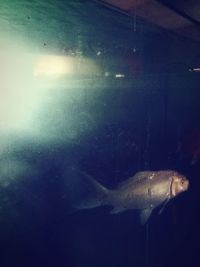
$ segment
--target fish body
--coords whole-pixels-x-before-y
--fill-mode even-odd
[[[139,210],[141,211],[141,220],[144,224],[147,221],[153,209],[163,204],[164,206],[167,202],[175,197],[182,192],[186,191],[189,186],[189,181],[182,175],[175,171],[169,170],[163,170],[159,171],[144,171],[136,173],[134,176],[128,179],[124,182],[118,185],[118,187],[114,189],[108,189],[102,185],[92,177],[84,173],[80,173],[83,175],[83,180],[86,187],[85,193],[77,200],[75,205],[77,209],[85,209],[92,208],[100,206],[108,205],[113,207],[110,213],[117,213],[132,209]],[[80,188],[82,189],[82,185]]]

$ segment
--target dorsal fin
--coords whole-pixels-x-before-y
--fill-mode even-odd
[[[149,171],[140,171],[142,172],[137,172],[135,175],[120,183],[117,187],[119,188],[124,186],[125,185],[129,185],[127,184],[132,183],[140,181],[149,177],[153,172]]]

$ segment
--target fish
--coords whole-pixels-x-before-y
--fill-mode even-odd
[[[140,220],[142,224],[145,224],[148,220],[154,209],[160,206],[159,214],[162,212],[168,202],[176,197],[183,192],[187,191],[189,187],[189,180],[184,175],[172,170],[148,171],[141,171],[119,184],[116,188],[112,189],[107,188],[85,172],[74,170],[70,175],[73,181],[70,185],[70,194],[68,189],[67,196],[72,200],[73,197],[73,207],[75,211],[85,209],[89,209],[104,206],[112,206],[111,214],[117,214],[129,210],[139,210],[140,214]]]

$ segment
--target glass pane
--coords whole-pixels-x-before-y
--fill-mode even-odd
[[[0,4],[0,189],[0,228],[1,266],[68,266],[72,267],[87,266],[111,267],[122,266],[188,266],[186,262],[192,264],[196,255],[199,230],[199,219],[197,214],[199,199],[198,185],[200,150],[199,96],[199,42],[150,23],[133,14],[129,15],[101,1],[62,0],[54,1],[3,0]]]

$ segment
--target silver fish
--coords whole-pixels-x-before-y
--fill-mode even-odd
[[[187,190],[189,186],[189,182],[186,177],[175,171],[171,170],[163,170],[159,171],[145,171],[137,172],[134,176],[119,184],[117,188],[111,190],[105,187],[97,181],[94,178],[83,172],[73,171],[73,181],[77,181],[72,185],[71,183],[70,187],[71,191],[68,190],[68,197],[73,195],[73,205],[76,210],[81,209],[88,209],[100,206],[108,205],[114,207],[111,211],[112,214],[122,212],[126,210],[133,209],[140,210],[141,223],[146,223],[152,212],[156,207],[161,206],[160,213],[169,201],[181,193]],[[78,176],[80,180],[76,180]],[[72,197],[70,197],[71,201]]]

